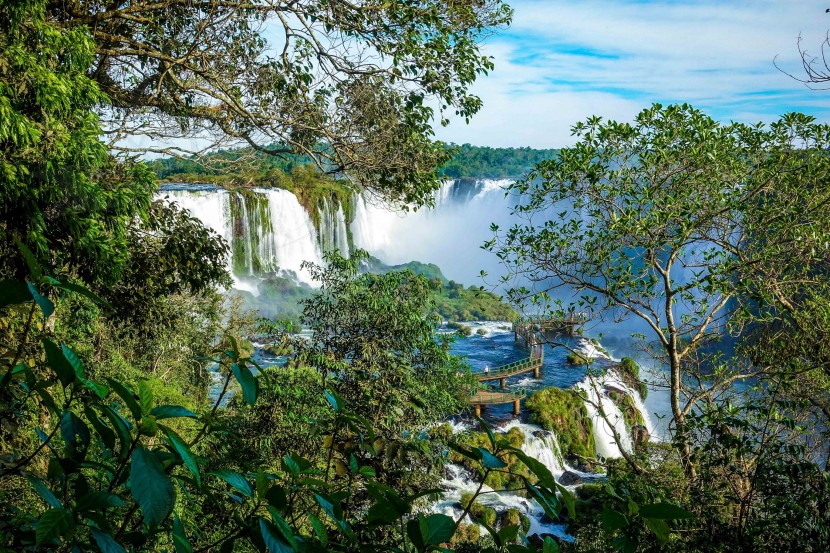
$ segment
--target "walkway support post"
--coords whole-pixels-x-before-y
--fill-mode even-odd
[[[474,405],[475,413],[476,417],[481,417],[481,414],[482,408],[481,404],[476,404]]]
[[[500,386],[503,390],[505,388],[506,384],[506,377],[505,379],[504,377],[500,379]]]
[[[534,368],[534,377],[535,379],[539,379],[540,377],[540,370],[541,366],[539,365]]]
[[[515,401],[514,399],[514,407],[513,414],[518,416],[519,414],[520,416],[520,399],[516,399]]]

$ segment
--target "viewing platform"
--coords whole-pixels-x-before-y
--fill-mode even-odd
[[[534,346],[540,341],[536,334],[550,332],[572,336],[576,335],[578,329],[587,321],[587,315],[584,313],[575,313],[569,316],[559,318],[547,317],[538,317],[519,320],[513,323],[513,330],[516,341],[521,337],[525,340],[525,344],[529,346]]]
[[[516,416],[520,414],[520,401],[525,398],[526,394],[524,390],[517,391],[497,392],[483,390],[479,390],[469,399],[474,407],[476,416],[481,417],[481,410],[483,405],[489,405],[513,403],[514,408],[513,411]]]
[[[544,347],[540,344],[534,346],[530,357],[505,365],[496,368],[492,370],[479,372],[475,373],[476,379],[480,382],[499,380],[501,388],[505,388],[507,378],[518,375],[533,372],[534,378],[540,378],[540,372],[544,359]]]
[[[520,401],[526,397],[526,390],[510,391],[504,390],[507,378],[518,375],[533,372],[534,378],[540,378],[540,373],[544,360],[544,346],[539,342],[533,348],[529,357],[491,370],[474,373],[476,380],[480,382],[499,380],[501,391],[496,391],[484,389],[480,389],[470,396],[469,402],[474,406],[476,416],[480,417],[483,405],[491,405],[513,403],[513,414],[520,415]]]

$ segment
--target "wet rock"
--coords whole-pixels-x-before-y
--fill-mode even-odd
[[[582,484],[584,481],[582,477],[574,472],[570,471],[566,471],[559,477],[559,483],[565,486],[569,486]]]
[[[632,440],[635,447],[636,448],[650,441],[650,434],[648,430],[644,425],[639,424],[632,427]]]

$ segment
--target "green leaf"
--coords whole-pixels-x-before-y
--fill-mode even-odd
[[[77,378],[82,380],[85,378],[84,369],[82,363],[76,354],[69,347],[64,344],[61,345],[61,350],[64,357],[72,368]]]
[[[27,283],[15,281],[10,279],[4,279],[0,281],[0,307],[5,307],[9,305],[14,305],[27,302],[33,300]]]
[[[668,540],[670,531],[668,525],[664,520],[653,518],[648,518],[644,517],[643,520],[646,525],[655,535],[660,543],[666,543]]]
[[[543,544],[543,548],[542,553],[560,553],[560,548],[557,542],[550,537],[551,536],[546,536]]]
[[[449,541],[452,537],[455,531],[455,521],[449,516],[442,514],[432,514],[427,516],[419,515],[418,520],[418,527],[423,545],[438,545]]]
[[[79,498],[76,505],[77,511],[100,510],[112,507],[122,507],[125,505],[123,500],[119,496],[109,492],[103,491],[92,491]]]
[[[142,413],[141,408],[135,398],[135,395],[120,383],[110,378],[106,378],[107,381],[110,386],[123,401],[132,414],[136,422],[140,421],[142,417]]]
[[[267,509],[272,518],[273,523],[284,539],[290,546],[295,551],[299,548],[294,536],[293,531],[281,515],[274,507],[268,506]]]
[[[48,366],[54,370],[59,380],[64,387],[68,386],[75,380],[76,376],[75,370],[66,358],[60,348],[48,338],[43,338],[42,343],[46,354]]]
[[[126,553],[125,549],[119,544],[108,534],[96,528],[92,528],[91,533],[95,541],[102,553]]]
[[[42,268],[30,248],[18,237],[14,237],[13,239],[21,253],[28,267],[31,274],[35,280],[40,280],[43,274]]]
[[[112,309],[111,304],[86,288],[82,286],[71,283],[61,282],[50,278],[50,282],[56,287],[82,295],[93,301],[95,303],[108,309]]]
[[[61,509],[63,506],[57,498],[43,481],[37,478],[28,475],[27,479],[41,498],[50,506],[56,509]]]
[[[325,395],[328,401],[333,408],[335,412],[339,412],[343,407],[342,399],[336,394],[325,390]]]
[[[238,365],[237,363],[232,363],[232,369],[233,373],[242,390],[245,402],[249,405],[253,405],[256,401],[258,390],[258,384],[257,380],[252,373],[247,367]]]
[[[176,551],[176,553],[193,553],[192,547],[186,537],[184,529],[178,516],[175,516],[173,524],[173,540]]]
[[[144,516],[144,521],[151,527],[158,526],[172,511],[174,503],[174,496],[172,483],[165,473],[161,464],[151,450],[139,446],[133,453],[130,474],[130,487],[132,496],[141,509]]]
[[[292,553],[292,549],[283,539],[276,527],[270,522],[263,518],[259,518],[259,523],[260,531],[267,548],[270,553]]]
[[[487,450],[483,448],[474,448],[479,451],[481,455],[482,463],[486,468],[493,469],[499,469],[507,467],[507,464],[503,461],[495,456]]]
[[[571,519],[576,519],[576,511],[575,500],[573,495],[570,490],[563,486],[557,482],[556,484],[556,488],[559,492],[559,496],[562,503],[564,503],[568,511],[568,514]]]
[[[162,426],[162,429],[185,466],[193,475],[198,486],[201,486],[201,480],[198,465],[195,457],[192,453],[187,443],[181,437],[168,427]]]
[[[148,413],[152,410],[154,403],[153,393],[146,380],[141,380],[138,384],[138,394],[142,414]]]
[[[628,527],[629,523],[625,515],[615,510],[611,509],[607,506],[604,505],[602,515],[602,525],[605,530],[610,533],[622,528]]]
[[[661,502],[662,503],[642,505],[639,510],[640,515],[645,518],[649,518],[665,520],[684,519],[695,518],[693,514],[679,507],[669,503]]]
[[[123,460],[130,448],[132,440],[129,428],[130,428],[129,424],[116,410],[109,406],[105,406],[101,408],[102,412],[111,423],[120,442],[119,455],[119,459]]]
[[[245,496],[249,498],[253,498],[253,492],[252,488],[246,479],[239,473],[229,470],[224,469],[209,473],[226,482]]]
[[[64,441],[69,447],[78,452],[83,452],[88,448],[90,441],[90,433],[88,428],[82,420],[70,411],[65,411],[60,421],[61,429],[61,435]]]
[[[48,319],[53,313],[55,308],[53,303],[47,298],[41,295],[33,284],[27,283],[31,296],[40,308],[45,319]]]
[[[188,418],[198,418],[196,414],[189,410],[183,407],[175,405],[162,405],[154,407],[150,410],[150,414],[159,420],[170,418],[177,418],[181,417]]]
[[[313,515],[309,515],[309,519],[316,534],[320,542],[324,547],[327,546],[329,540],[327,531],[320,519]]]
[[[71,531],[74,527],[74,520],[70,511],[62,508],[55,508],[47,511],[42,514],[38,521],[35,536],[37,545],[41,545],[50,543],[55,539],[65,535]]]

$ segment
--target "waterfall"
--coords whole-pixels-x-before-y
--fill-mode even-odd
[[[166,197],[220,235],[229,243],[230,249],[227,265],[234,279],[234,288],[256,293],[258,278],[273,274],[291,276],[306,284],[315,285],[308,271],[301,267],[303,260],[321,264],[323,248],[328,244],[348,255],[348,229],[341,205],[333,210],[327,205],[321,209],[321,232],[319,233],[309,215],[293,193],[280,189],[257,189],[238,192],[216,188],[192,187],[185,185],[175,185],[163,189],[159,196]]]
[[[504,268],[494,256],[481,256],[481,245],[492,237],[491,222],[508,227],[512,220],[510,210],[511,200],[505,197],[503,188],[510,180],[446,180],[433,195],[434,207],[403,213],[390,211],[384,206],[374,204],[371,198],[359,196],[355,197],[355,216],[351,226],[355,246],[366,250],[386,263],[393,265],[415,260],[438,265],[448,278],[464,283],[479,283],[482,268],[495,277],[503,274]]]
[[[348,229],[342,205],[338,202],[335,209],[331,202],[324,198],[322,206],[318,208],[319,226],[319,242],[322,252],[335,251],[345,257],[349,257]]]
[[[557,478],[567,470],[573,470],[565,464],[555,433],[544,430],[535,425],[521,423],[517,420],[514,420],[499,428],[499,432],[505,432],[513,428],[520,428],[525,438],[521,449],[525,454],[543,463],[548,470]]]

